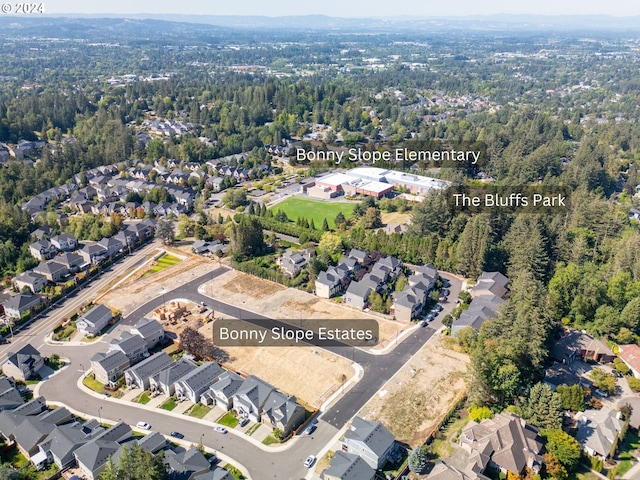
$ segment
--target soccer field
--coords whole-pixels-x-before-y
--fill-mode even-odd
[[[301,217],[306,218],[310,223],[312,219],[317,229],[321,228],[324,219],[326,218],[330,228],[334,228],[334,219],[339,212],[342,212],[345,218],[351,218],[356,202],[329,202],[298,197],[292,197],[272,207],[274,213],[280,210],[284,211],[290,220],[295,221]]]

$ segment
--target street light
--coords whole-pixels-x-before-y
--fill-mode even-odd
[[[99,423],[102,424],[101,415],[101,411],[103,407],[101,405],[98,409]]]
[[[203,438],[204,440],[204,433],[202,433],[201,436],[201,440],[200,445],[204,447]]]

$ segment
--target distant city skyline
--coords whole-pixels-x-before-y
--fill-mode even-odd
[[[275,0],[268,2],[260,0],[245,0],[233,2],[208,2],[204,0],[184,0],[179,2],[164,0],[113,0],[98,2],[88,2],[84,0],[51,0],[43,2],[47,13],[56,14],[168,14],[203,15],[239,15],[280,16],[321,14],[336,17],[432,16],[453,16],[509,14],[554,15],[598,15],[631,16],[640,15],[640,2],[632,0],[540,0],[530,3],[501,0],[482,1],[475,0],[450,0],[446,2],[431,0],[422,1],[412,0],[396,0],[392,2],[379,0],[357,1],[327,0],[320,2],[301,2],[297,0]]]

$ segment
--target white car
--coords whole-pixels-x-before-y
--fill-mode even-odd
[[[223,427],[219,426],[215,426],[217,427],[214,427],[214,431],[222,434],[226,434],[227,432],[227,430]]]
[[[304,464],[305,467],[309,468],[315,463],[316,459],[317,458],[313,455],[309,455],[305,461]]]
[[[146,430],[150,430],[151,428],[151,426],[147,423],[143,421],[139,421],[136,425],[137,428]]]

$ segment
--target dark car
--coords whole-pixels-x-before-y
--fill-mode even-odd
[[[450,293],[449,289],[445,289],[447,288],[443,289],[442,288],[441,295],[444,296],[448,296]]]
[[[173,437],[179,439],[183,439],[184,437],[184,435],[179,432],[173,431],[169,434]]]
[[[246,426],[250,421],[248,418],[244,418],[239,422],[239,426],[242,427]]]
[[[441,312],[443,309],[442,305],[436,304],[434,308],[432,309],[437,312]]]

